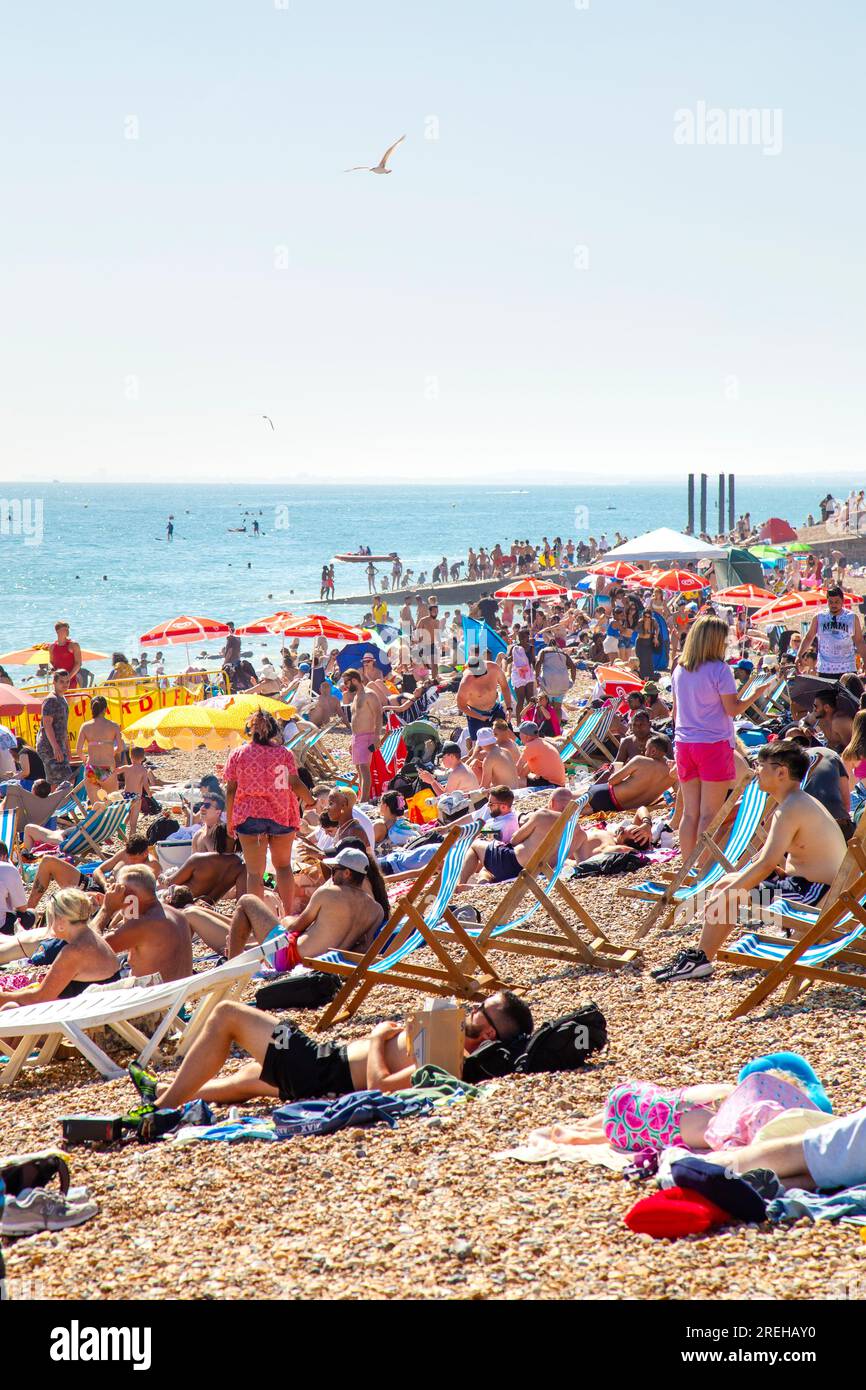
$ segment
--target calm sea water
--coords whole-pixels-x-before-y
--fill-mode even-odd
[[[0,532],[0,652],[52,637],[55,620],[67,618],[79,643],[103,651],[137,652],[139,635],[160,622],[184,613],[244,622],[317,595],[321,566],[338,552],[369,545],[374,552],[396,550],[415,573],[432,568],[442,556],[465,559],[467,548],[520,538],[606,536],[612,545],[615,531],[631,535],[665,524],[681,530],[686,522],[686,482],[674,484],[545,486],[523,490],[500,487],[324,487],[280,485],[182,486],[134,486],[40,485],[37,500],[24,485],[0,484],[4,504],[20,499],[31,498],[31,531],[38,519],[33,500],[42,501],[42,544],[26,544],[24,535],[10,534],[8,518]],[[839,496],[863,480],[839,476],[821,484],[754,479],[737,482],[737,512],[748,510],[757,521],[778,514],[798,526],[828,488]],[[359,609],[339,606],[339,595],[367,588],[362,566],[337,565],[335,616],[358,621]],[[186,656],[176,647],[168,665],[179,670]],[[174,541],[165,541],[168,515],[174,514]],[[255,652],[279,646],[256,639],[249,644]],[[256,539],[249,532],[254,515],[264,533]],[[715,530],[715,507],[709,506],[710,530]],[[232,531],[247,522],[248,534]]]

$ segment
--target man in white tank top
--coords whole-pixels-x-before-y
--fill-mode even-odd
[[[820,611],[812,621],[800,647],[802,655],[811,648],[817,637],[818,657],[818,675],[832,677],[854,671],[857,653],[866,660],[866,649],[859,615],[844,608],[844,592],[840,586],[830,586],[827,591],[828,599],[827,608]]]

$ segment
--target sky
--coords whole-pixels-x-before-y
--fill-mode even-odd
[[[857,471],[864,433],[864,115],[861,72],[866,13],[858,0],[728,0],[722,5],[636,0],[326,0],[89,0],[83,7],[48,1],[4,8],[0,20],[0,304],[0,480],[425,482],[680,477],[690,470],[785,476]],[[404,132],[388,177],[342,171],[377,159]],[[736,110],[763,112],[741,143]]]

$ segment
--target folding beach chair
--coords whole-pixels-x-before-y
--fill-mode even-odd
[[[613,755],[604,742],[609,733],[616,710],[611,703],[590,711],[580,723],[564,741],[558,750],[563,763],[567,764],[577,762],[593,767],[608,763]]]
[[[305,767],[317,781],[335,777],[340,769],[324,745],[323,738],[336,727],[343,726],[340,717],[335,717],[320,729],[313,731],[305,731],[288,745],[295,756],[297,764]]]
[[[122,800],[95,805],[81,822],[67,832],[57,852],[72,859],[89,854],[102,855],[102,843],[117,838],[125,833],[129,815],[130,803]]]
[[[862,819],[848,845],[846,855],[819,908],[810,908],[781,898],[762,910],[762,917],[789,931],[794,930],[802,934],[794,941],[756,930],[739,939],[734,945],[719,952],[717,959],[739,966],[754,966],[764,974],[762,979],[729,1016],[733,1019],[748,1014],[781,986],[787,984],[785,1002],[789,1002],[817,980],[866,990],[866,976],[825,968],[827,961],[841,961],[866,968],[866,951],[857,947],[866,930],[866,822]]]
[[[18,831],[18,808],[7,808],[0,802],[0,842],[6,845],[9,852],[10,859],[14,859],[16,855],[16,843]]]
[[[673,921],[679,907],[710,889],[723,874],[731,872],[754,852],[755,843],[762,831],[762,824],[769,810],[767,795],[761,789],[756,777],[746,782],[724,845],[720,847],[716,838],[731,814],[736,796],[736,789],[719,810],[707,830],[699,839],[694,851],[675,874],[648,880],[632,887],[620,887],[617,895],[649,904],[651,910],[637,932],[637,938],[641,939],[660,922],[666,927]],[[711,861],[699,876],[696,866],[707,853]]]
[[[218,1002],[242,988],[263,961],[272,958],[274,950],[286,940],[284,933],[218,967],[169,983],[149,986],[107,987],[92,986],[74,998],[33,1004],[0,1011],[0,1044],[9,1040],[12,1048],[8,1061],[0,1069],[0,1087],[12,1086],[25,1066],[31,1069],[49,1064],[62,1041],[70,1042],[105,1079],[116,1079],[126,1074],[88,1034],[97,1029],[109,1028],[132,1047],[143,1066],[159,1055],[159,1047],[171,1027],[181,1025],[178,1016],[183,1005],[194,999],[200,1000],[189,1023],[184,1026],[178,1056],[187,1050]],[[133,1021],[160,1014],[160,1023],[149,1038]]]
[[[482,927],[469,933],[484,953],[493,945],[498,950],[606,969],[614,969],[634,962],[640,954],[639,948],[618,946],[608,940],[562,880],[574,833],[585,799],[576,805],[565,808]],[[555,931],[530,930],[527,926],[540,907],[555,927]],[[589,931],[590,939],[587,943],[562,911],[562,907],[574,914],[581,927]],[[536,899],[527,910],[516,917],[512,916],[527,893]],[[541,881],[540,875],[547,878],[546,884]]]
[[[477,943],[449,907],[470,847],[477,833],[477,824],[451,827],[435,855],[419,873],[411,888],[395,905],[388,919],[365,954],[337,952],[303,962],[315,969],[343,976],[346,982],[316,1022],[317,1031],[353,1015],[376,984],[384,983],[430,994],[478,998],[501,983]],[[409,963],[407,956],[425,946],[436,956],[437,965]],[[454,944],[463,951],[463,963],[458,963],[453,952]],[[447,938],[436,931],[443,923],[449,928]],[[422,906],[432,891],[435,895],[427,907]],[[468,974],[469,964],[480,974]]]

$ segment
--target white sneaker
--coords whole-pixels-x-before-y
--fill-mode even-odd
[[[18,1197],[8,1197],[3,1211],[1,1231],[3,1235],[11,1236],[31,1234],[47,1230],[54,1231],[81,1224],[97,1214],[99,1206],[93,1201],[71,1202],[63,1195],[40,1188],[28,1189]]]

